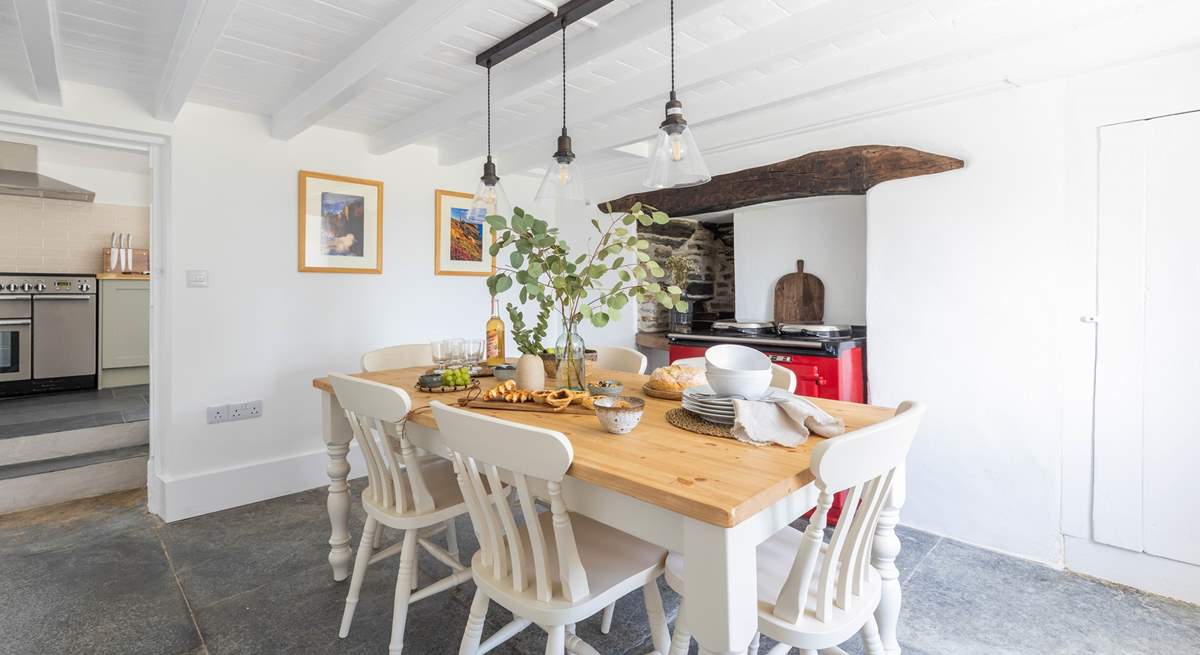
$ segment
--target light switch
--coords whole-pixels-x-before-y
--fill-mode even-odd
[[[195,288],[205,288],[209,286],[209,274],[208,270],[202,269],[195,269],[191,270],[187,270],[186,275],[187,286]]]

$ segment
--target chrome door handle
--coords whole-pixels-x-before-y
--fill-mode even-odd
[[[95,297],[92,295],[71,295],[64,294],[60,295],[49,295],[39,296],[33,300],[35,301],[48,300],[87,300]]]
[[[12,326],[31,325],[31,319],[19,319],[11,320],[5,319],[7,320],[0,320],[0,325],[8,326]]]
[[[30,295],[11,295],[9,296],[0,296],[0,301],[6,301],[29,300],[33,297]]]

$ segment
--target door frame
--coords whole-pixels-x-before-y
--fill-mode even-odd
[[[150,365],[149,456],[147,466],[147,503],[149,511],[161,517],[165,506],[163,476],[165,447],[171,402],[171,357],[169,324],[170,286],[165,283],[169,272],[169,251],[171,220],[171,166],[172,145],[170,135],[74,121],[18,112],[0,110],[0,130],[10,133],[146,154],[149,160],[151,176],[150,227],[150,249],[154,254],[150,284]]]

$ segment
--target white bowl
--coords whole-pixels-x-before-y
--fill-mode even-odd
[[[749,347],[735,344],[723,344],[709,348],[705,353],[706,368],[708,372],[721,371],[737,372],[752,371],[771,371],[771,361],[766,355],[759,351]]]
[[[761,397],[769,388],[772,377],[770,369],[762,371],[744,372],[733,375],[717,372],[710,372],[707,376],[709,385],[716,394],[723,396],[741,396],[752,399]]]

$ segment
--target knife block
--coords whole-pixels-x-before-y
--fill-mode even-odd
[[[149,249],[132,249],[133,257],[132,265],[125,271],[115,270],[110,266],[112,247],[106,247],[102,249],[102,272],[124,272],[141,273],[150,271]]]

